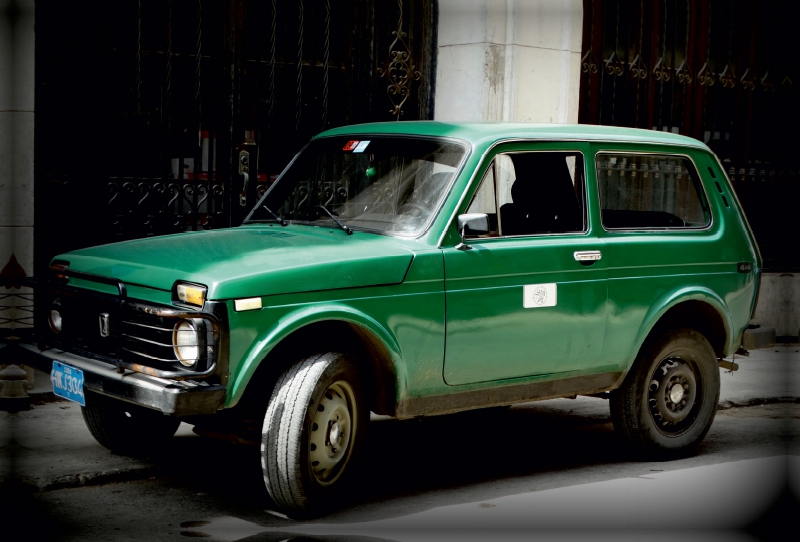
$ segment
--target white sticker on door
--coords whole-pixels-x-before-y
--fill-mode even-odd
[[[556,306],[557,302],[557,283],[523,285],[523,304],[524,308],[535,308]]]

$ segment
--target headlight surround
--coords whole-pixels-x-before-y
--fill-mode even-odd
[[[52,308],[49,313],[48,320],[49,325],[51,329],[54,333],[60,333],[62,329],[62,317],[60,313],[57,308]]]
[[[186,367],[192,367],[198,362],[199,358],[201,345],[200,340],[200,331],[199,327],[196,323],[189,320],[179,320],[173,328],[173,350],[179,362]]]

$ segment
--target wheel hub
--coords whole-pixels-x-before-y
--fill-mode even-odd
[[[695,404],[697,385],[694,373],[689,365],[680,359],[667,359],[662,362],[655,371],[650,384],[648,400],[651,412],[656,422],[664,428],[677,425],[688,418]]]
[[[309,441],[309,461],[313,472],[318,482],[325,486],[332,483],[339,477],[349,457],[352,440],[356,429],[355,424],[355,416],[356,408],[353,390],[346,381],[338,381],[330,386],[323,395],[317,406],[311,429]]]
[[[328,441],[333,445],[338,445],[340,438],[342,434],[339,427],[338,422],[334,422],[330,425]]]
[[[674,384],[670,389],[669,396],[670,400],[676,404],[681,402],[684,396],[684,387],[680,384]]]

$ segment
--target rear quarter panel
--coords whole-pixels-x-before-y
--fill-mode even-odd
[[[750,262],[756,269],[758,259],[731,190],[713,155],[702,149],[656,145],[594,144],[593,151],[643,152],[686,156],[695,164],[702,183],[712,217],[711,226],[701,230],[671,230],[633,231],[605,230],[600,222],[600,200],[591,203],[598,206],[592,214],[597,229],[605,244],[604,257],[607,261],[609,282],[609,305],[606,335],[602,357],[607,363],[628,370],[649,332],[668,309],[686,300],[701,300],[716,308],[725,324],[727,337],[725,349],[727,353],[734,351],[749,320],[756,292],[757,272],[740,273],[736,265],[740,262]],[[595,170],[595,159],[589,166]],[[597,177],[597,171],[592,171],[590,175]]]

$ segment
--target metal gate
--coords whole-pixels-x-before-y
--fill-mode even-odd
[[[317,132],[331,127],[365,121],[432,118],[436,13],[436,0],[142,0],[65,2],[40,0],[36,4],[35,245],[35,267],[39,274],[53,255],[66,250],[132,238],[236,225],[296,152]]]
[[[675,132],[706,142],[723,162],[755,232],[767,270],[800,270],[800,257],[795,236],[800,229],[800,168],[793,157],[800,111],[800,65],[792,54],[793,22],[785,4],[776,1],[750,0],[585,0],[579,121],[586,123],[626,126]]]

